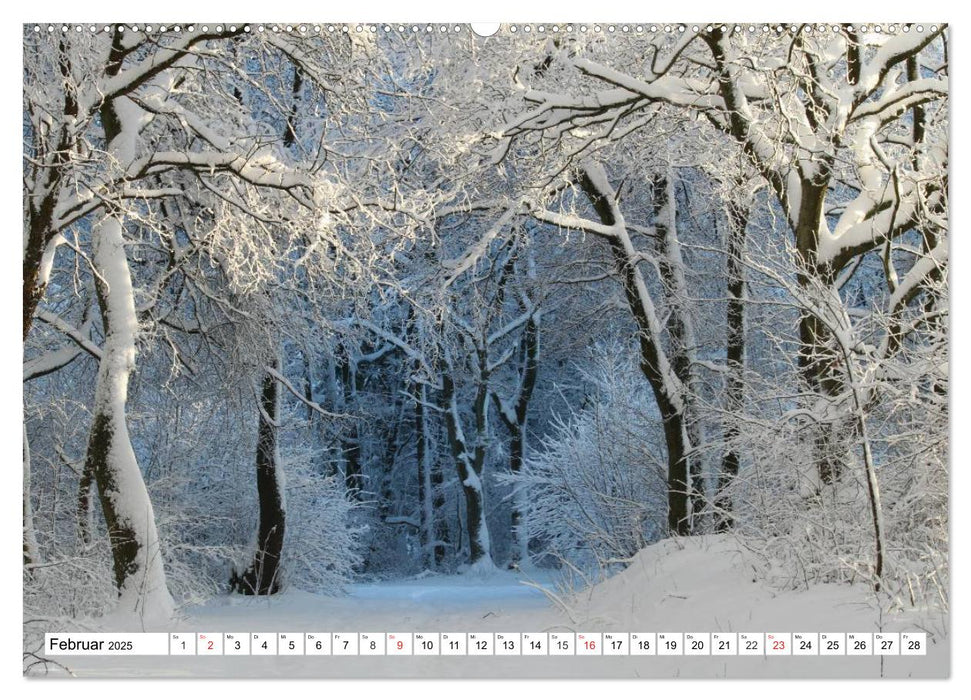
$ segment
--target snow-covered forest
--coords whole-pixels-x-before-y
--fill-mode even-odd
[[[23,561],[25,649],[32,634],[120,616],[160,625],[212,600],[345,595],[348,585],[449,575],[546,577],[575,592],[624,571],[641,551],[664,540],[709,537],[757,557],[761,582],[779,592],[804,592],[824,583],[857,588],[888,614],[948,609],[948,34],[944,25],[516,25],[482,38],[463,25],[24,26],[23,159]]]

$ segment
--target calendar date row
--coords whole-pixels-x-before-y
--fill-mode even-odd
[[[927,635],[921,632],[831,633],[777,633],[715,632],[708,633],[636,632],[555,632],[229,632],[200,633],[184,632],[162,633],[50,633],[45,636],[45,652],[51,656],[101,655],[262,656],[436,656],[743,656],[823,656],[926,655]]]

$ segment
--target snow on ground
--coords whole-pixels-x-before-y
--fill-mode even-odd
[[[180,677],[621,677],[944,677],[950,673],[947,615],[928,610],[883,616],[864,587],[825,585],[801,591],[774,590],[762,582],[763,567],[727,535],[664,541],[641,551],[625,571],[554,606],[537,587],[556,589],[550,573],[528,575],[499,570],[487,575],[431,576],[401,581],[355,584],[344,597],[329,597],[294,591],[263,600],[228,595],[186,611],[170,629],[197,632],[506,632],[540,631],[711,632],[815,632],[928,631],[928,656],[893,657],[723,657],[693,656],[568,657],[506,656],[484,657],[88,657],[62,658],[76,675],[86,677],[139,676]]]

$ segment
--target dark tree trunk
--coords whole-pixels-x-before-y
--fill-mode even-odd
[[[824,215],[825,196],[830,184],[832,163],[825,154],[820,154],[814,179],[802,178],[799,183],[799,211],[795,213],[795,221],[790,221],[794,236],[799,265],[802,270],[798,275],[798,284],[805,289],[814,279],[832,283],[834,270],[841,270],[843,262],[825,266],[819,264],[818,255],[820,225]],[[802,310],[799,326],[800,337],[799,364],[803,378],[810,390],[832,398],[842,392],[843,382],[836,369],[838,360],[828,333],[819,319],[808,310]],[[750,138],[749,126],[739,106],[742,101],[738,87],[733,80],[723,44],[729,40],[723,31],[716,29],[702,36],[710,48],[719,74],[719,90],[727,107],[727,130],[756,164],[760,162]],[[814,439],[816,468],[821,484],[831,484],[838,479],[843,467],[842,452],[839,439],[833,439],[841,430],[831,430],[829,426],[819,426]],[[764,163],[760,163],[761,172],[770,183],[780,203],[786,208],[793,195],[784,177]],[[851,34],[847,57],[848,81],[852,84],[860,78],[861,58],[856,39]]]
[[[31,496],[31,459],[26,424],[25,422],[22,426],[23,442],[22,446],[23,456],[23,539],[23,566],[38,563],[39,557],[33,521],[33,512]]]
[[[414,414],[415,420],[416,451],[420,521],[419,535],[424,565],[431,569],[437,564],[433,546],[435,538],[437,514],[433,496],[434,490],[430,454],[430,447],[424,406],[426,394],[424,385],[416,385],[414,388],[415,402]],[[437,552],[437,543],[434,548]]]
[[[313,372],[311,367],[309,354],[305,351],[301,351],[304,369],[304,397],[307,403],[306,409],[307,411],[307,420],[312,432],[314,424],[316,420],[317,414],[311,407],[310,404],[315,403],[314,388]]]
[[[480,540],[481,528],[481,522],[484,517],[482,493],[474,488],[464,487],[463,492],[465,503],[467,530],[469,545],[469,563],[473,564],[486,557],[488,553],[482,545]]]
[[[509,416],[503,408],[500,398],[494,394],[494,399],[497,405],[497,412],[510,435],[510,472],[517,475],[521,472],[525,457],[526,447],[526,428],[529,404],[537,382],[538,372],[539,340],[539,325],[536,313],[528,319],[521,339],[519,352],[522,369],[518,392],[512,410],[514,415]],[[525,494],[518,493],[512,504],[511,515],[511,530],[515,536],[515,543],[512,549],[510,565],[514,565],[529,558],[527,524],[524,517],[526,502]]]
[[[469,543],[469,563],[474,564],[491,556],[488,549],[489,535],[485,520],[483,485],[481,479],[481,471],[484,458],[484,444],[479,439],[471,453],[462,433],[460,417],[456,401],[454,381],[447,371],[442,377],[444,406],[448,439],[454,461],[462,488],[465,502],[466,529]],[[477,437],[481,436],[485,424],[486,396],[485,380],[481,380],[475,403]]]
[[[748,211],[736,203],[730,203],[728,207],[728,219],[726,273],[728,295],[726,329],[726,360],[728,368],[726,387],[724,441],[727,447],[723,456],[716,499],[715,531],[724,532],[734,525],[733,506],[729,489],[739,470],[740,459],[735,444],[739,433],[736,415],[744,406],[745,330],[744,309],[745,277],[743,264]]]
[[[341,449],[343,458],[345,486],[348,494],[355,502],[363,499],[364,481],[361,460],[360,435],[359,426],[356,418],[352,420],[346,434],[341,439]],[[349,352],[345,351],[340,368],[340,373],[345,407],[350,410],[354,410],[354,400],[356,393],[356,371],[352,369]]]
[[[116,514],[114,506],[114,495],[119,490],[114,474],[102,466],[109,464],[109,455],[112,448],[114,433],[109,416],[101,414],[95,416],[89,437],[86,456],[85,470],[94,474],[102,505],[113,556],[113,566],[116,586],[120,591],[130,574],[134,574],[140,546],[135,530]]]
[[[683,414],[671,406],[665,397],[659,403],[668,454],[668,526],[671,533],[684,536],[690,534],[689,491],[689,475],[685,441],[686,428]]]
[[[232,591],[250,595],[270,595],[280,591],[280,566],[285,534],[285,507],[277,461],[276,424],[278,417],[278,385],[276,379],[268,373],[263,377],[261,390],[256,461],[259,519],[256,548],[252,562],[242,573],[234,570],[229,584]],[[277,369],[279,363],[273,362],[272,368]]]
[[[403,401],[399,406],[398,398],[399,392],[395,391],[392,395],[391,415],[397,416],[393,420],[386,440],[383,461],[384,468],[380,471],[379,508],[379,518],[383,522],[392,515],[392,508],[394,504],[394,491],[392,487],[392,473],[400,455],[402,444],[402,430],[404,426],[407,407]]]
[[[513,546],[511,561],[516,563],[526,558],[522,542],[527,536],[524,529],[526,525],[524,521],[522,503],[520,499],[514,499],[511,514],[511,529],[519,546]],[[525,451],[523,430],[520,426],[516,426],[512,433],[510,441],[510,470],[512,474],[517,475],[521,472]]]
[[[86,548],[91,542],[91,489],[93,481],[93,474],[86,463],[82,468],[78,489],[76,510],[77,526],[77,541],[82,548]]]
[[[668,381],[661,372],[660,358],[663,352],[659,339],[652,330],[648,316],[640,301],[638,291],[638,274],[636,264],[618,238],[609,238],[608,242],[621,278],[621,282],[629,308],[639,330],[638,336],[641,350],[640,368],[651,387],[662,419],[668,460],[668,527],[671,534],[684,535],[690,534],[689,482],[687,448],[685,439],[687,429],[684,405],[669,393]],[[585,172],[580,179],[581,186],[601,220],[608,227],[616,224],[610,203]]]
[[[64,81],[64,111],[65,121],[54,151],[49,154],[51,165],[43,171],[43,185],[37,189],[44,196],[28,198],[27,239],[23,257],[23,340],[26,341],[38,305],[46,290],[47,280],[41,277],[42,260],[48,245],[58,233],[53,227],[55,209],[58,202],[58,192],[62,182],[65,168],[71,157],[71,126],[67,117],[76,117],[78,113],[78,103],[72,87],[71,66],[63,37],[58,49],[60,71]],[[121,43],[115,39],[106,72],[110,76],[116,75],[122,65],[116,54]],[[118,132],[109,133],[109,126],[105,124],[105,141],[109,142]],[[104,109],[112,109],[110,101]]]
[[[658,340],[652,336],[647,319],[640,307],[637,299],[631,267],[622,251],[618,252],[619,245],[613,245],[618,264],[624,264],[624,285],[630,308],[638,324],[641,352],[640,368],[652,388],[662,420],[668,459],[668,525],[671,533],[679,535],[690,535],[690,503],[689,464],[686,441],[687,423],[683,405],[679,407],[668,393],[667,383],[659,371],[659,353]]]
[[[449,539],[448,525],[442,514],[445,505],[444,474],[441,466],[437,459],[431,464],[430,474],[432,497],[432,511],[435,522],[434,529],[434,563],[437,568],[441,567],[445,561]]]
[[[432,539],[431,532],[433,523],[428,520],[428,513],[430,509],[430,480],[426,464],[427,450],[423,401],[421,387],[415,386],[413,390],[415,398],[414,407],[415,438],[416,444],[416,466],[419,501],[420,523],[419,534],[423,557]],[[426,499],[429,505],[426,509]]]
[[[947,295],[942,293],[936,283],[940,282],[944,274],[944,267],[937,267],[930,274],[928,280],[936,284],[923,284],[919,287],[925,295],[924,310],[929,320],[928,327],[943,336],[947,336],[947,330],[942,322],[944,317],[940,314],[934,313],[934,309],[945,308],[948,304]],[[912,109],[912,137],[915,145],[924,143],[926,134],[926,112],[924,104],[916,104]],[[940,231],[931,221],[924,221],[919,229],[922,239],[922,252],[929,253],[937,247],[940,235],[946,232]],[[902,329],[899,321],[894,313],[894,319],[890,331],[890,346],[888,354],[896,351],[903,339]],[[906,61],[908,81],[915,81],[920,77],[917,57],[911,57]],[[933,387],[935,393],[941,396],[947,396],[947,384],[935,381]],[[919,156],[916,150],[912,159],[912,165],[915,171],[919,171]],[[945,206],[941,212],[948,211]],[[944,184],[946,192],[946,178]]]
[[[668,313],[666,326],[669,338],[668,354],[673,372],[686,390],[683,395],[680,422],[684,428],[683,447],[687,463],[685,467],[690,482],[691,530],[700,525],[698,519],[706,505],[706,491],[701,459],[688,453],[692,445],[700,444],[698,419],[692,408],[696,389],[693,363],[695,338],[687,307],[687,289],[683,271],[684,265],[677,236],[676,207],[673,184],[669,174],[658,174],[653,177],[651,183],[652,210],[658,250],[658,270],[665,294]]]

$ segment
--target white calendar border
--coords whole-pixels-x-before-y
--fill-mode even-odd
[[[42,4],[14,3],[6,24],[9,33],[3,65],[5,95],[20,94],[14,81],[21,81],[20,24],[31,21],[111,21],[157,21],[166,17],[206,15],[199,20],[228,16],[270,20],[284,16],[316,16],[321,12],[319,3],[295,2],[289,8],[248,0],[213,2],[202,8],[197,1],[177,0],[139,5],[112,0],[83,5],[65,0],[49,0]],[[575,0],[535,0],[527,6],[519,0],[492,0],[486,5],[459,5],[433,0],[419,7],[403,7],[399,1],[373,0],[352,10],[337,9],[332,13],[362,20],[392,17],[440,21],[564,19],[590,21],[635,13],[616,0],[592,4]],[[750,679],[717,687],[716,692],[728,699],[762,697],[819,700],[819,692],[839,691],[847,682],[833,681],[825,686],[787,681]],[[10,631],[23,623],[15,603],[1,613],[9,633],[0,636],[0,657],[7,660],[6,675],[32,700],[64,700],[64,685],[28,680],[12,667],[22,649],[22,642]],[[879,692],[881,700],[910,700],[932,692],[935,700],[956,696],[956,684],[917,680],[902,683],[850,680],[854,693]],[[409,682],[409,690],[424,699],[494,700],[496,686],[445,679]],[[321,691],[318,681],[301,679],[269,680],[255,685],[248,680],[219,680],[219,691],[237,700],[261,697],[278,690],[308,694]],[[971,436],[954,429],[968,414],[964,397],[971,396],[968,374],[956,361],[952,368],[952,464],[963,464],[971,453],[966,442]],[[697,0],[689,4],[654,5],[644,11],[650,21],[688,21],[726,15],[724,2]],[[107,692],[131,699],[146,691],[145,681],[120,678],[111,680],[92,679],[71,686],[71,700],[104,699]],[[971,305],[965,284],[954,284],[950,290],[954,320],[952,327],[953,356],[969,346],[967,317],[960,321]],[[2,512],[9,522],[0,531],[8,554],[20,549],[20,489],[8,488],[0,496],[7,500]],[[8,212],[19,210],[20,165],[20,144],[7,137],[4,181]],[[852,11],[853,16],[862,15],[893,21],[928,13],[928,9],[900,0],[887,0]],[[731,7],[731,20],[766,20],[794,10],[766,0],[756,0]],[[7,371],[5,378],[3,425],[16,425],[22,406],[14,400],[22,389],[20,380]],[[387,682],[337,679],[328,683],[327,692],[358,695],[362,692],[387,690]],[[957,83],[951,96],[953,113],[968,113],[960,81],[971,72],[966,58],[971,52],[964,50],[955,53]],[[640,681],[613,680],[584,683],[591,692],[645,692]],[[846,14],[845,0],[815,0],[811,19],[838,19]],[[5,298],[15,298],[20,277],[13,255],[6,255],[7,273],[0,276],[0,284],[6,285]],[[22,600],[21,579],[9,571],[0,581],[0,596],[6,601]],[[177,692],[199,697],[213,691],[213,681],[187,679],[178,683]],[[949,640],[952,660],[971,658],[971,645],[963,634]],[[503,684],[503,692],[526,695],[537,691],[535,680],[511,680]],[[651,691],[681,692],[696,680],[653,680]],[[569,695],[577,688],[572,680],[545,680],[542,692]],[[950,610],[949,629],[967,629],[968,605],[958,605]],[[958,502],[958,487],[967,496],[968,475],[952,470],[950,502]],[[0,352],[8,368],[20,361],[21,346],[9,342]],[[967,581],[968,557],[952,558],[952,574],[958,581]],[[966,532],[967,516],[962,508],[952,508],[952,533]],[[20,115],[11,109],[3,112],[7,135],[20,128]],[[17,459],[18,441],[12,437],[4,441],[9,463]],[[954,152],[964,153],[964,139],[953,129],[950,146]],[[16,304],[3,309],[7,328],[15,327]],[[951,168],[960,176],[964,160],[959,154]],[[960,205],[950,212],[952,223],[960,218]],[[941,3],[929,11],[938,12]]]

